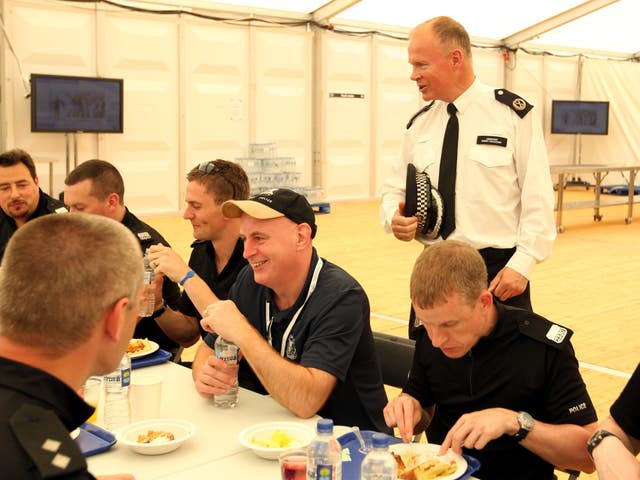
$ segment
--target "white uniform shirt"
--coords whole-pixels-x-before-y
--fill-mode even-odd
[[[554,201],[552,183],[541,124],[535,107],[522,118],[508,106],[496,100],[493,88],[476,81],[453,102],[458,110],[459,133],[456,183],[455,230],[448,238],[463,241],[478,249],[489,247],[498,248],[516,248],[516,252],[508,262],[508,266],[528,278],[535,264],[550,255],[556,231],[553,215]],[[391,233],[391,221],[400,201],[404,202],[407,164],[412,162],[418,171],[426,171],[437,189],[441,150],[448,117],[446,102],[436,101],[431,109],[417,117],[404,136],[400,161],[393,165],[392,173],[385,181],[382,188],[381,221],[386,231]],[[499,142],[478,144],[485,137],[499,137]],[[417,240],[427,244],[433,242],[417,236]]]

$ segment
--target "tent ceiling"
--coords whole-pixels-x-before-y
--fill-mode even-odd
[[[551,48],[555,51],[567,50],[630,56],[640,51],[640,36],[636,34],[637,20],[640,16],[640,0],[539,0],[533,3],[520,0],[352,0],[183,0],[178,3],[206,5],[218,9],[232,8],[236,11],[244,8],[246,12],[263,13],[272,10],[280,15],[284,12],[289,12],[297,18],[305,15],[314,20],[369,28],[374,25],[379,30],[406,32],[421,20],[440,15],[448,15],[462,22],[474,39],[496,44],[521,45],[538,49]]]

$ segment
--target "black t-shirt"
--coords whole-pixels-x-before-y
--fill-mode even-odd
[[[449,359],[438,348],[434,348],[423,327],[418,333],[414,361],[408,382],[403,391],[417,399],[424,408],[436,405],[434,417],[427,430],[428,441],[441,444],[449,430],[462,414],[490,408],[501,407],[516,411],[527,411],[535,419],[545,423],[586,425],[597,421],[596,413],[578,369],[578,363],[569,339],[570,331],[530,312],[497,303],[498,319],[493,331],[477,343],[467,355],[458,359]],[[477,474],[479,478],[495,480],[512,478],[538,480],[552,479],[554,467],[506,435],[490,442],[481,450],[463,450],[483,463],[481,469]]]
[[[640,439],[640,409],[638,405],[640,402],[640,363],[636,368],[630,379],[618,398],[610,408],[610,414],[619,425],[625,433],[636,439]]]
[[[370,310],[368,298],[360,285],[346,272],[339,267],[325,260],[318,274],[315,288],[306,301],[319,258],[314,248],[311,265],[304,288],[293,306],[285,311],[278,311],[273,300],[273,292],[268,288],[255,282],[253,272],[249,266],[241,272],[229,295],[240,311],[261,334],[264,338],[268,339],[269,320],[273,319],[271,325],[272,347],[286,358],[301,365],[326,371],[337,378],[337,384],[326,403],[317,413],[323,417],[332,418],[337,425],[356,425],[363,429],[389,432],[382,415],[382,411],[387,401],[370,325]],[[267,392],[245,359],[240,362],[239,382],[241,386],[263,394]],[[209,335],[204,339],[212,349],[215,339],[214,335]],[[286,331],[299,309],[299,314],[292,328]],[[281,345],[286,334],[284,350]],[[269,308],[269,319],[266,313]]]
[[[51,213],[68,213],[64,203],[49,196],[41,190],[39,190],[39,202],[33,214],[29,217],[28,221]],[[17,226],[14,219],[5,213],[4,210],[0,209],[0,261],[1,263],[8,241],[17,229]]]
[[[206,283],[216,296],[219,299],[225,300],[229,298],[229,292],[239,273],[248,262],[243,256],[243,244],[242,240],[238,239],[231,257],[221,272],[218,274],[215,260],[216,256],[215,250],[211,241],[196,241],[191,244],[192,252],[189,261],[189,267]],[[185,291],[183,291],[178,305],[178,310],[185,315],[190,317],[194,317],[198,320],[198,324],[202,339],[206,336],[207,332],[200,326],[199,322],[202,317]]]
[[[138,218],[127,209],[121,223],[135,234],[140,243],[143,253],[151,246],[159,243],[170,247],[169,244],[159,232]],[[180,346],[168,337],[156,322],[154,316],[150,316],[141,318],[135,329],[134,338],[146,338],[159,344],[159,347],[174,354]],[[178,285],[165,276],[163,280],[163,287],[162,291],[163,299],[170,308],[177,309],[180,298],[180,289]]]
[[[69,387],[54,377],[43,371],[15,361],[0,356],[0,477],[4,480],[21,480],[51,478],[70,480],[91,479],[95,478],[87,470],[86,460],[75,441],[71,439],[69,433],[83,423],[90,415],[93,409],[88,405]],[[52,462],[56,454],[60,460],[68,460],[68,462]],[[48,439],[52,448],[46,449],[42,447]]]

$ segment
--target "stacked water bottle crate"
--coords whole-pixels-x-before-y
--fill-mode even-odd
[[[276,143],[250,143],[248,157],[235,158],[237,162],[244,168],[248,176],[252,195],[275,188],[288,188],[304,195],[313,206],[319,206],[321,213],[329,213],[328,204],[319,204],[323,194],[321,187],[300,186],[301,176],[295,157],[278,156]]]

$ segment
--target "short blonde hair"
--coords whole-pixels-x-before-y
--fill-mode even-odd
[[[447,16],[439,16],[426,21],[416,27],[416,29],[421,28],[429,28],[434,32],[436,37],[444,47],[449,49],[460,48],[469,59],[472,55],[470,38],[468,33],[462,24]]]
[[[445,301],[450,294],[457,293],[467,305],[472,305],[487,287],[488,276],[485,264],[478,251],[465,243],[452,240],[446,240],[427,247],[419,256],[414,265],[410,282],[410,294],[412,302],[421,309],[430,308]]]
[[[35,345],[45,354],[56,357],[76,347],[89,337],[104,313],[119,299],[127,297],[135,304],[143,276],[142,254],[139,243],[130,231],[120,223],[105,217],[78,213],[46,215],[28,222],[13,235],[8,244],[0,270],[0,334],[19,344]]]

